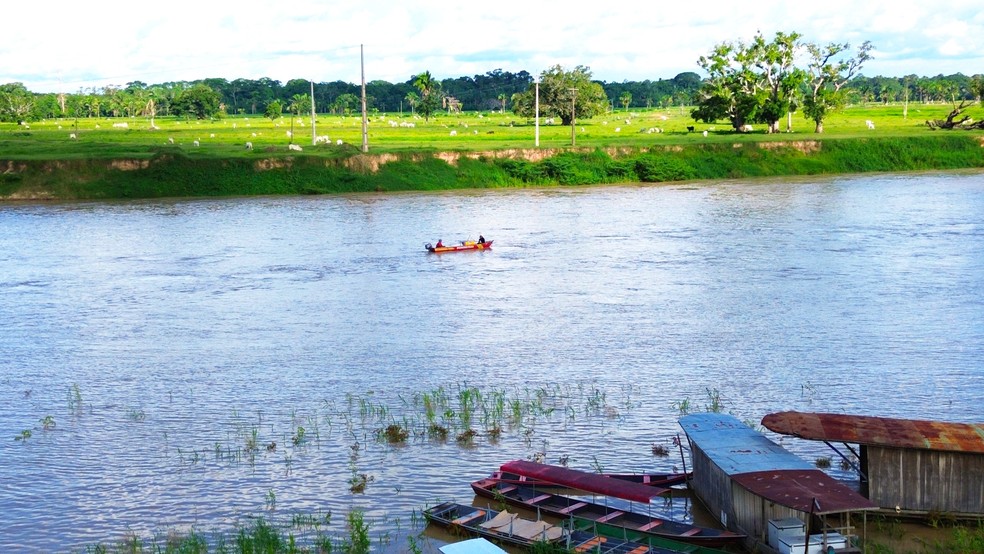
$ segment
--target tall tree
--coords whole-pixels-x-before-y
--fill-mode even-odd
[[[858,49],[853,57],[845,59],[839,57],[851,47],[848,43],[830,43],[823,47],[810,43],[806,45],[810,60],[807,67],[807,81],[808,89],[804,99],[803,113],[815,123],[815,133],[823,133],[823,122],[827,115],[844,104],[845,98],[843,88],[860,69],[865,62],[871,59],[870,52],[872,48],[870,41],[865,41]]]
[[[28,117],[34,103],[34,97],[21,82],[14,82],[0,85],[0,121],[15,122],[25,121]]]
[[[172,112],[176,115],[192,116],[198,119],[204,119],[216,116],[220,110],[220,99],[218,93],[205,84],[198,84],[180,92],[175,98],[171,107]]]
[[[559,117],[564,125],[570,125],[578,118],[588,119],[606,111],[608,107],[608,100],[602,85],[591,80],[591,70],[584,66],[576,66],[572,71],[565,71],[562,66],[556,65],[540,74],[539,95],[540,115],[547,117]],[[514,94],[512,98],[514,113],[527,118],[533,117],[535,109],[534,103],[535,89],[532,83],[525,92]]]
[[[779,133],[779,120],[790,112],[794,111],[795,97],[804,80],[804,72],[794,66],[794,59],[798,46],[798,41],[801,35],[795,32],[789,33],[777,32],[772,42],[767,42],[761,33],[757,33],[749,48],[749,56],[759,71],[760,87],[765,91],[756,121],[767,124],[769,133]]]
[[[763,91],[759,85],[759,79],[754,70],[756,61],[746,45],[739,41],[718,43],[708,56],[701,56],[697,64],[710,75],[697,93],[696,107],[691,111],[691,115],[695,120],[710,123],[723,119],[727,119],[735,131],[742,131],[747,123],[755,119],[762,105]]]

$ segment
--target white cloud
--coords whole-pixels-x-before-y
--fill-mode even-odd
[[[825,43],[873,41],[876,57],[864,67],[867,75],[978,73],[984,71],[984,16],[974,1],[949,1],[945,10],[913,0],[863,2],[834,0],[814,5],[773,0],[748,3],[714,0],[699,5],[630,0],[604,5],[605,10],[586,12],[561,1],[502,0],[488,3],[417,0],[332,3],[304,0],[274,6],[257,0],[218,2],[179,0],[152,7],[122,8],[118,2],[58,0],[45,4],[44,18],[30,2],[4,6],[6,25],[0,37],[0,82],[21,81],[33,90],[74,90],[138,80],[150,83],[211,77],[336,80],[359,81],[359,44],[365,44],[366,78],[402,82],[427,69],[440,78],[477,75],[494,70],[539,72],[555,64],[589,66],[596,78],[611,81],[670,78],[683,71],[699,71],[695,60],[721,41],[749,40],[758,30],[771,37],[776,31],[799,31],[805,40]]]

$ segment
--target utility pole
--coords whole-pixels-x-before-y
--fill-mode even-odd
[[[312,139],[312,146],[316,146],[316,129],[315,116],[316,112],[315,108],[314,91],[314,85],[312,80],[310,83],[311,117]]]
[[[366,89],[364,66],[364,56],[363,45],[360,45],[361,84],[361,96],[362,118],[362,153],[368,153],[368,127],[367,112]]]
[[[539,125],[539,81],[535,81],[535,146],[539,148],[539,138],[540,134]]]
[[[572,95],[571,120],[571,145],[575,146],[576,141],[575,128],[575,105],[576,97],[578,90],[577,88],[570,88]]]

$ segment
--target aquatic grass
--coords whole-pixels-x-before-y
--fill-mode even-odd
[[[814,462],[816,467],[823,469],[829,469],[832,465],[832,459],[828,456],[822,456],[816,458]]]
[[[346,519],[349,541],[344,550],[349,554],[368,554],[371,547],[371,541],[369,535],[370,525],[365,520],[365,513],[361,510],[356,509],[348,512]]]
[[[68,395],[68,405],[69,411],[78,414],[82,409],[82,396],[79,384],[75,383],[69,388]]]
[[[39,420],[43,430],[47,431],[55,429],[56,425],[56,422],[53,416],[48,415],[43,418]]]

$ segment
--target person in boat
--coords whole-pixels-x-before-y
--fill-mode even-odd
[[[436,244],[435,247],[436,248],[440,248],[444,247],[442,240],[443,239],[439,239]]]
[[[478,240],[478,244],[485,244],[486,241],[483,235],[480,235]]]

